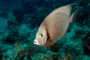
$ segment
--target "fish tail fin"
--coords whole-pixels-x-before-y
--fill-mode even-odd
[[[79,4],[78,2],[76,3],[69,4],[71,8],[70,15],[68,16],[70,16],[78,9],[80,8],[78,8]]]
[[[71,5],[69,6],[75,5],[79,5],[79,3],[73,3],[68,5]]]
[[[73,6],[78,6],[80,4],[78,3],[74,3],[66,5],[62,8],[62,12],[63,12],[69,16],[70,16],[73,10]]]
[[[70,22],[74,22],[76,19],[78,12],[80,8],[79,7],[81,0],[77,1],[76,3],[68,4],[71,6],[71,10],[69,18]]]
[[[76,10],[70,17],[70,19],[69,17],[70,22],[74,22],[76,19],[77,14],[78,10]]]

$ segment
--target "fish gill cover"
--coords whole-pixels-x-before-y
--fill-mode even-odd
[[[90,60],[90,0],[57,0],[0,0],[0,60]],[[75,23],[69,26],[68,31],[64,37],[53,45],[58,47],[55,48],[41,47],[33,44],[33,40],[35,39],[35,35],[39,27],[39,26],[46,16],[55,9],[61,6],[66,5],[72,3],[76,3],[74,2],[79,2],[79,6],[76,8],[79,8]]]

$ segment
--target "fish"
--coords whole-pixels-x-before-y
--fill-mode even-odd
[[[74,11],[71,16],[71,12],[72,10],[71,5],[74,5],[72,4],[68,4],[70,5],[66,5],[58,8],[53,11],[44,19],[39,28],[36,34],[35,40],[32,42],[36,45],[38,45],[44,47],[54,47],[52,45],[59,40],[60,40],[64,37],[67,32],[67,30],[69,26],[70,23],[73,22],[74,22],[75,18],[76,15],[78,10]]]

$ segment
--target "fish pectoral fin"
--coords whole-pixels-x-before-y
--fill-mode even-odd
[[[50,40],[55,39],[57,38],[52,37],[50,38],[48,39]]]

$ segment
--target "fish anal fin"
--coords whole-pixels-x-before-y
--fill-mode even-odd
[[[56,48],[58,46],[56,46],[55,46],[52,45],[47,47],[51,48]]]

